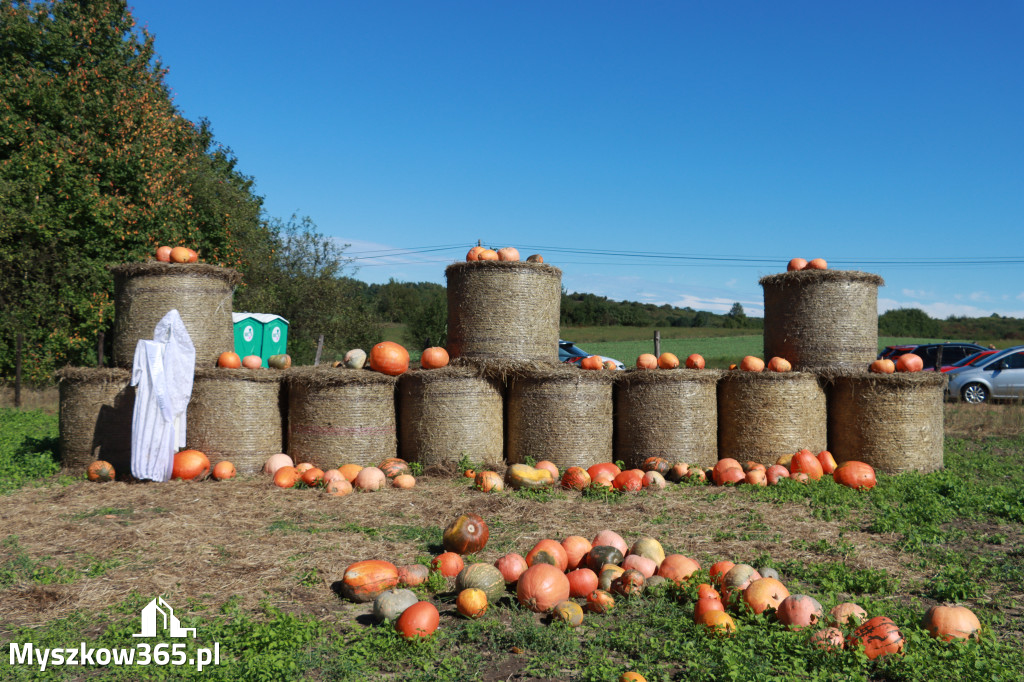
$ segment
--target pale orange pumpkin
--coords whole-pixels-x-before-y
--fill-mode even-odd
[[[559,480],[560,473],[556,465],[552,462],[548,460],[542,460],[537,462],[535,466],[536,469],[543,469],[548,471],[551,473],[553,482]]]
[[[524,557],[517,553],[510,553],[500,557],[494,563],[495,567],[501,572],[504,579],[507,584],[516,583],[520,577],[529,567]]]
[[[703,369],[705,366],[705,359],[700,355],[695,353],[688,356],[685,363],[685,366],[690,369]]]
[[[895,366],[896,371],[901,372],[915,372],[923,370],[923,359],[915,353],[906,353],[898,357]]]
[[[870,372],[875,373],[890,374],[895,372],[896,367],[894,362],[890,359],[877,359],[870,364],[869,369]]]
[[[481,261],[496,261],[500,259],[496,251],[491,249],[485,249],[478,253],[477,259]]]
[[[284,466],[293,466],[293,461],[291,457],[283,453],[278,453],[268,458],[263,468],[264,472],[270,475],[274,475],[278,469]]]
[[[829,613],[829,620],[831,624],[840,627],[844,626],[850,623],[857,625],[867,621],[867,612],[861,607],[855,603],[849,602],[843,602],[832,608]]]
[[[604,364],[600,355],[591,355],[581,360],[580,365],[581,369],[590,370],[600,370],[604,368]]]
[[[422,368],[427,369],[436,369],[447,366],[450,360],[448,352],[443,347],[432,347],[422,351],[420,362]]]
[[[353,488],[350,482],[343,477],[333,479],[325,484],[324,493],[335,496],[344,496],[353,492]]]
[[[513,247],[504,247],[497,250],[498,259],[502,261],[517,262],[520,260],[520,255],[517,249]]]
[[[646,369],[658,369],[658,358],[652,354],[645,353],[638,356],[636,362],[637,368]]]
[[[247,355],[242,360],[242,367],[249,369],[257,369],[262,368],[262,358],[257,355]]]
[[[399,344],[389,341],[383,341],[372,347],[370,354],[370,368],[381,373],[393,376],[400,375],[409,369],[409,355],[407,350]]]
[[[576,535],[571,535],[562,540],[561,544],[566,553],[567,559],[567,570],[573,570],[579,567],[581,562],[587,554],[592,548],[592,544],[586,538]]]
[[[354,488],[367,491],[374,491],[383,488],[387,482],[387,478],[383,471],[376,467],[364,467],[358,473],[352,482]]]
[[[570,588],[568,579],[562,570],[552,565],[538,562],[526,570],[519,578],[517,584],[517,597],[520,604],[531,611],[542,613],[549,611],[559,602],[569,599]]]
[[[172,249],[170,253],[170,261],[176,263],[186,263],[190,261],[191,257],[190,249],[181,246],[177,246]]]
[[[414,487],[416,483],[415,478],[409,474],[401,474],[392,479],[392,487],[400,489],[409,489]]]
[[[171,258],[172,247],[168,246],[159,246],[156,250],[155,256],[157,261],[162,262],[170,262]]]
[[[971,639],[978,639],[981,625],[977,617],[971,610],[964,606],[949,604],[941,604],[929,608],[922,619],[922,627],[934,638],[940,638],[947,642],[956,639],[962,640]]]
[[[808,263],[806,259],[797,257],[790,260],[787,266],[787,271],[799,271],[804,269],[807,267]]]
[[[658,367],[661,369],[674,369],[678,368],[680,363],[678,358],[675,354],[668,352],[663,352],[658,358]]]
[[[805,269],[812,270],[827,270],[827,261],[822,258],[815,258],[808,261]]]
[[[197,450],[189,449],[180,451],[174,455],[171,478],[193,481],[205,479],[210,471],[210,464],[209,460],[205,454]]]
[[[744,371],[759,372],[764,370],[765,364],[763,360],[755,356],[745,356],[741,362],[739,368]]]
[[[766,366],[767,371],[780,372],[788,372],[792,370],[792,365],[787,359],[776,356],[770,359]]]
[[[753,612],[759,614],[770,608],[777,609],[784,599],[790,596],[788,589],[777,579],[768,577],[763,577],[752,581],[743,591],[743,599]]]

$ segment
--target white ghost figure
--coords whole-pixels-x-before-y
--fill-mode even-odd
[[[174,454],[185,446],[186,428],[186,409],[192,393],[196,351],[177,309],[172,309],[156,325],[152,340],[141,340],[137,343],[133,363],[131,384],[136,387],[131,439],[131,470],[134,478],[166,482],[171,476]]]

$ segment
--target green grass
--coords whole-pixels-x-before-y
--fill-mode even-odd
[[[59,470],[59,448],[58,415],[38,411],[25,411],[2,407],[0,411],[0,493],[9,492],[37,479],[54,474]]]

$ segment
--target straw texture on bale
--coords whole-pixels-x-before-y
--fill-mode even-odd
[[[395,395],[397,378],[369,370],[311,367],[302,367],[287,370],[288,420],[287,437],[288,453],[296,463],[309,462],[326,471],[346,463],[375,466],[386,458],[397,456]]]
[[[605,370],[583,370],[567,368],[557,368],[545,371],[523,372],[513,376],[506,397],[506,450],[508,463],[523,463],[527,457],[552,461],[561,471],[570,466],[588,467],[596,463],[613,461],[613,390],[614,372]]]
[[[125,369],[113,368],[65,368],[57,373],[59,385],[59,428],[61,461],[64,468],[74,473],[84,473],[90,463],[96,460],[104,460],[111,464],[120,477],[126,477],[130,472],[131,448],[131,428],[136,388],[130,386],[131,373]]]
[[[860,373],[837,373],[828,377],[828,416],[829,448],[837,462],[853,460],[862,461],[883,472],[893,474],[909,471],[931,472],[943,467],[944,423],[943,401],[947,377],[941,373],[925,372],[882,374]]]
[[[765,277],[759,281],[764,290],[764,358],[779,356],[789,360],[795,370],[802,371],[830,368],[862,369],[875,359],[878,351],[877,301],[878,287],[884,285],[883,279],[877,275],[856,271],[807,270],[782,273]]]
[[[557,362],[561,292],[561,270],[549,265],[525,262],[477,261],[452,264],[446,268],[448,313],[447,348],[452,357]]]
[[[283,382],[284,372],[264,369],[242,369],[208,368],[196,370],[191,398],[187,410],[186,440],[189,448],[200,450],[208,456],[212,464],[225,459],[233,463],[239,474],[257,474],[271,455],[282,452],[287,405],[284,400]]]
[[[657,370],[632,369],[616,373],[614,397],[615,413],[614,458],[624,461],[626,468],[637,468],[649,457],[661,457],[671,462],[684,462],[702,467],[712,467],[718,459],[718,423],[717,384],[723,373],[718,370]]]
[[[131,368],[137,343],[141,339],[151,339],[156,325],[170,309],[177,309],[196,350],[196,367],[214,367],[221,352],[233,350],[232,298],[234,286],[242,279],[238,271],[207,264],[173,264],[158,262],[120,264],[111,268],[115,286],[115,313],[113,347],[113,361],[117,366]]]
[[[774,464],[779,457],[806,448],[816,453],[827,448],[827,404],[824,389],[817,375],[804,372],[749,372],[734,370],[725,373],[718,385],[719,459],[728,457],[743,461],[755,461],[767,465]]]
[[[504,436],[504,386],[498,379],[486,376],[480,369],[452,366],[430,370],[417,370],[402,374],[398,379],[399,456],[407,461],[415,461],[427,466],[460,461],[464,454],[481,463],[499,463],[503,462]]]

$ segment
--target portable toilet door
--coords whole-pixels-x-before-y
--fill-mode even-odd
[[[263,331],[262,350],[263,366],[268,367],[268,361],[271,356],[286,353],[287,349],[288,321],[279,316],[273,315],[271,319],[267,320],[264,324]]]
[[[281,316],[270,314],[241,312],[233,314],[235,351],[241,358],[250,355],[256,355],[262,358],[262,367],[269,367],[268,360],[271,355],[286,353],[288,321]]]

